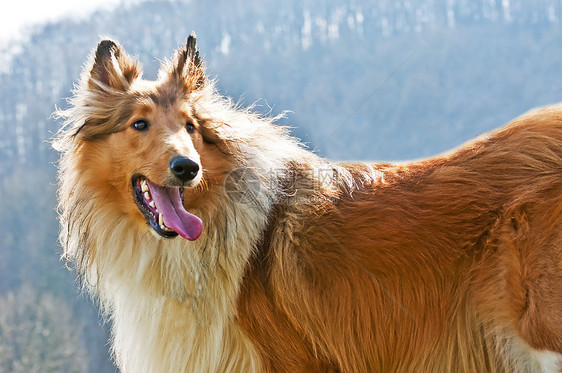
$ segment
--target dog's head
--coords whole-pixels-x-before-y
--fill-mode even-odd
[[[104,40],[99,43],[90,63],[84,71],[82,81],[71,100],[72,108],[63,113],[71,127],[67,132],[71,138],[73,156],[77,158],[75,169],[80,172],[83,183],[89,187],[103,203],[146,226],[159,236],[170,239],[179,235],[189,240],[196,240],[202,232],[202,220],[187,210],[198,207],[203,195],[212,185],[220,182],[230,165],[225,149],[221,149],[215,130],[223,124],[212,118],[201,102],[207,83],[203,65],[192,33],[183,48],[179,49],[171,60],[163,65],[157,81],[148,81],[141,78],[141,68],[138,62],[126,54],[121,46],[110,40]]]

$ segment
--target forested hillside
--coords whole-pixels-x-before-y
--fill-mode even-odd
[[[50,117],[57,106],[63,108],[90,52],[102,36],[115,38],[144,64],[146,78],[154,78],[160,62],[182,44],[189,33],[194,30],[209,73],[217,79],[220,92],[246,104],[258,103],[257,110],[276,115],[288,109],[282,124],[292,126],[295,134],[317,152],[332,159],[397,160],[425,157],[456,146],[474,136],[501,125],[534,106],[557,102],[562,99],[562,2],[558,0],[449,0],[322,1],[318,0],[192,1],[147,1],[97,13],[86,19],[70,19],[35,27],[22,42],[15,42],[0,53],[0,180],[4,211],[0,216],[0,371],[40,372],[113,371],[107,360],[107,333],[102,329],[92,302],[77,292],[73,275],[58,258],[55,201],[55,164],[57,156],[48,143],[61,124]]]

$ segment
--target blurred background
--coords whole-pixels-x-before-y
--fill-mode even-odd
[[[199,47],[211,76],[218,78],[219,91],[246,105],[257,102],[257,110],[274,115],[290,110],[282,124],[293,127],[293,131],[309,148],[328,158],[343,160],[401,160],[425,157],[450,149],[479,134],[502,125],[530,108],[562,101],[562,0],[415,0],[348,1],[322,0],[138,1],[118,2],[104,2],[102,8],[83,7],[77,12],[50,1],[49,19],[41,18],[42,10],[31,4],[13,15],[7,6],[4,18],[30,17],[33,9],[39,14],[14,34],[4,30],[0,38],[0,175],[2,206],[0,217],[0,372],[115,372],[108,353],[108,324],[99,319],[95,303],[78,291],[73,275],[59,259],[55,203],[57,154],[50,148],[49,140],[61,125],[49,117],[56,107],[63,107],[88,55],[102,36],[115,38],[144,64],[145,78],[154,79],[160,62],[182,44],[193,29],[197,33]]]

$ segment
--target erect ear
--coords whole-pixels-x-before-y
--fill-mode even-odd
[[[187,39],[185,46],[177,51],[174,56],[169,72],[170,78],[182,84],[186,89],[189,92],[202,88],[205,83],[205,73],[203,63],[196,45],[196,36],[194,32],[192,32]]]
[[[140,74],[140,67],[137,61],[126,54],[118,44],[111,40],[102,40],[98,45],[95,53],[93,65],[90,71],[89,82],[90,89],[106,89],[107,87],[115,89],[124,90],[128,89],[131,84]]]

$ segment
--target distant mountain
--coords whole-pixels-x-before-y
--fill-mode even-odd
[[[210,73],[219,77],[219,85],[225,93],[250,103],[263,97],[264,111],[271,105],[275,114],[286,109],[293,111],[285,123],[297,127],[295,132],[328,156],[337,158],[400,159],[428,155],[457,144],[468,137],[501,124],[512,116],[533,106],[560,99],[557,68],[562,57],[560,41],[562,6],[559,1],[467,0],[378,1],[375,5],[362,1],[286,1],[282,7],[272,0],[255,2],[235,1],[216,1],[212,7],[203,1],[149,1],[108,12],[96,12],[90,20],[58,22],[38,28],[12,59],[10,72],[0,74],[0,128],[5,135],[0,140],[0,158],[19,163],[35,160],[38,152],[42,158],[52,159],[48,144],[44,142],[58,127],[48,118],[56,105],[62,106],[88,54],[102,35],[116,38],[145,63],[148,77],[154,76],[157,67],[156,58],[168,57],[192,30],[196,30]],[[325,139],[345,120],[346,125],[325,143]],[[393,76],[389,76],[413,53],[413,57]],[[363,101],[376,90],[376,94],[355,113]]]
[[[290,111],[281,123],[293,127],[294,133],[320,154],[336,159],[398,160],[428,156],[454,147],[474,136],[501,125],[530,108],[562,100],[562,3],[558,0],[406,0],[360,1],[310,0],[212,1],[193,0],[189,1],[148,1],[98,13],[86,20],[67,20],[37,27],[22,44],[16,44],[0,55],[0,176],[4,213],[0,215],[0,306],[16,302],[15,295],[31,286],[47,304],[68,302],[59,306],[73,317],[69,324],[60,326],[80,333],[80,351],[87,351],[89,372],[114,371],[107,358],[106,332],[101,331],[95,311],[76,295],[71,275],[56,255],[55,166],[56,157],[48,141],[61,125],[49,117],[56,107],[63,107],[88,55],[103,35],[117,39],[145,65],[145,77],[154,78],[161,58],[169,57],[193,29],[197,33],[199,46],[210,74],[217,79],[221,92],[247,104],[258,102],[258,110],[276,115],[286,110]],[[13,361],[4,361],[0,353],[0,367],[10,367]],[[78,337],[60,333],[68,342]],[[33,308],[27,302],[22,309]]]

